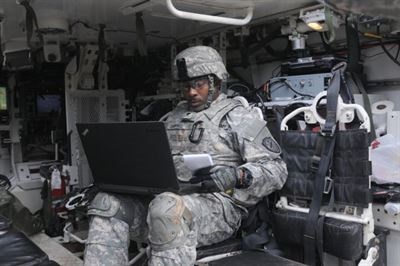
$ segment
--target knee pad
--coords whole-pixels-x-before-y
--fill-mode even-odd
[[[149,227],[149,240],[153,249],[160,251],[174,248],[184,243],[188,233],[189,233],[192,221],[192,216],[189,210],[185,206],[182,197],[169,192],[158,195],[151,203],[150,202],[147,220]]]
[[[129,200],[124,198],[117,198],[116,196],[101,192],[96,195],[96,196],[91,203],[88,208],[88,215],[98,216],[111,218],[112,217],[121,220],[125,222],[131,227],[134,217],[133,210],[133,206],[129,206]]]

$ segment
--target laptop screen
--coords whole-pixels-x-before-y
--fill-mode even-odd
[[[132,123],[105,123],[77,124],[78,132],[94,179],[94,183],[104,190],[114,192],[139,193],[156,193],[164,191],[174,191],[178,190],[178,184],[165,127],[163,122],[136,122]]]

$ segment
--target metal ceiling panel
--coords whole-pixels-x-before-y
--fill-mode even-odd
[[[77,21],[83,21],[97,29],[99,23],[106,24],[106,37],[108,42],[118,45],[134,45],[136,36],[134,32],[136,27],[134,14],[124,16],[121,10],[130,4],[143,5],[143,18],[147,35],[147,43],[150,48],[165,44],[176,38],[182,38],[204,32],[222,28],[227,25],[178,19],[172,16],[165,5],[165,0],[65,0],[32,0],[31,4],[40,19],[41,14],[59,13],[68,18],[68,22],[71,24]],[[271,15],[315,4],[315,1],[305,0],[282,0],[278,1],[270,0],[212,0],[191,0],[181,1],[173,0],[177,7],[186,11],[197,12],[208,14],[219,14],[223,16],[235,16],[242,17],[245,11],[240,9],[252,4],[255,6],[253,20],[257,22]],[[3,42],[14,38],[26,36],[23,30],[25,10],[13,0],[0,0],[0,9],[3,9],[5,14],[3,34]],[[76,25],[72,30],[72,36],[79,41],[97,40],[97,32],[80,25]]]

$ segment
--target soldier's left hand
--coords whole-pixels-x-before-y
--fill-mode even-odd
[[[193,175],[194,177],[189,181],[192,183],[202,183],[202,187],[203,187],[209,192],[213,192],[220,191],[224,192],[237,187],[239,180],[241,176],[241,170],[233,166],[227,166],[215,165],[215,166],[203,168],[196,171]]]

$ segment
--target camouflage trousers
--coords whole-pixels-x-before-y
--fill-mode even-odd
[[[167,248],[159,247],[155,248],[150,241],[150,252],[149,265],[194,265],[196,258],[196,247],[204,246],[214,244],[230,238],[239,229],[245,211],[235,205],[227,198],[218,193],[210,193],[208,194],[194,194],[181,196],[173,195],[180,198],[191,215],[192,221],[187,229],[177,233],[182,236],[179,243],[176,247]],[[148,210],[148,204],[139,198],[134,198],[130,197],[131,205],[134,215],[133,224],[130,226],[125,222],[113,217],[107,217],[93,216],[90,223],[88,240],[87,240],[84,259],[86,265],[128,265],[128,250],[130,239],[142,242],[148,242],[148,235],[154,235],[154,232],[159,232],[161,228],[154,228],[152,220],[148,217],[146,223],[146,218]],[[155,198],[152,203],[159,204],[161,201],[156,199],[168,193],[163,193]]]

